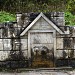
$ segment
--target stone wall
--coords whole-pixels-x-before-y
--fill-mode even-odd
[[[30,23],[28,22],[31,22],[36,18],[39,13],[18,13],[16,14],[17,20],[17,22],[19,26],[23,26],[24,27],[28,24]],[[49,19],[53,21],[56,25],[60,26],[64,26],[65,24],[64,16],[64,12],[52,12],[48,13],[44,13]],[[23,15],[23,19],[22,17]]]

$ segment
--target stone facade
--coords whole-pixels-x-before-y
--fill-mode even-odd
[[[32,56],[32,52],[33,52],[35,57],[36,51],[38,51],[38,54],[41,55],[41,52],[44,51],[47,53],[48,59],[53,54],[54,57],[58,59],[63,58],[75,58],[75,50],[74,52],[75,46],[75,27],[71,26],[65,26],[64,13],[62,12],[52,12],[50,13],[43,13],[45,14],[41,13],[18,13],[17,16],[17,22],[12,22],[11,24],[11,22],[3,24],[0,24],[0,51],[1,49],[0,54],[0,61],[2,61],[8,58],[10,54],[10,51],[13,50],[18,52],[18,50],[21,50],[23,53],[24,57],[28,58],[29,60]]]

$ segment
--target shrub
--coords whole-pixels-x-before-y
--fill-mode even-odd
[[[16,20],[15,15],[4,11],[0,11],[0,23],[3,22],[11,21],[15,21]]]
[[[75,25],[75,15],[74,15],[69,12],[65,12],[65,25]]]

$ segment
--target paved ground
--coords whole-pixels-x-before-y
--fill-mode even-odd
[[[38,72],[33,71],[29,71],[29,72],[15,73],[0,73],[0,75],[75,75],[75,71],[72,71],[64,72],[65,71],[57,72],[50,71],[50,72],[45,71],[47,72],[41,71],[43,72],[38,71]]]

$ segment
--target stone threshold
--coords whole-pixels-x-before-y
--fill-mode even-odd
[[[24,71],[54,71],[65,70],[69,70],[70,71],[74,69],[71,67],[56,67],[58,68],[52,67],[54,68],[27,68],[19,69],[17,70]]]

